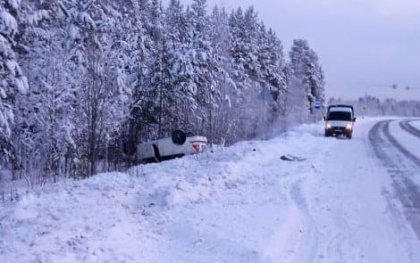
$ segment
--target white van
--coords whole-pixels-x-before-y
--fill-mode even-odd
[[[333,136],[344,135],[351,140],[355,121],[353,106],[349,105],[330,105],[328,108],[327,114],[324,118],[325,122],[325,136],[328,137]]]

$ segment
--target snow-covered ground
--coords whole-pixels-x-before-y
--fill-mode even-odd
[[[369,132],[378,119],[362,119],[356,123],[353,140],[324,138],[322,124],[304,125],[291,132],[271,140],[244,142],[213,152],[156,164],[138,166],[125,173],[100,174],[84,181],[55,185],[46,190],[29,192],[19,202],[3,204],[0,213],[0,262],[420,262],[420,242],[415,230],[414,220],[407,220],[406,208],[397,193],[389,169],[375,154]],[[402,141],[408,148],[420,141],[419,137],[404,135]],[[404,131],[392,121],[390,130],[398,139]],[[296,161],[281,160],[282,155],[298,156]]]

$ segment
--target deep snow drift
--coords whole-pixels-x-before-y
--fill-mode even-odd
[[[390,177],[371,149],[367,137],[368,132],[377,120],[366,119],[357,121],[353,140],[323,138],[322,124],[306,125],[273,140],[244,142],[227,148],[158,164],[144,165],[133,168],[126,173],[101,174],[84,181],[56,185],[42,191],[32,191],[16,203],[2,204],[0,218],[0,262],[224,262],[420,262],[420,242],[405,218],[400,201],[394,195]],[[280,160],[286,154],[302,158],[297,161]],[[413,137],[404,137],[404,142],[410,138],[415,143],[420,140]],[[394,125],[391,132],[401,132]]]

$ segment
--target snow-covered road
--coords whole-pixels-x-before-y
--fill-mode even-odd
[[[32,191],[16,203],[2,204],[0,214],[0,262],[420,262],[420,164],[420,139],[416,133],[420,128],[420,121],[392,121],[384,119],[362,119],[356,123],[353,140],[324,138],[322,124],[306,125],[272,140],[243,142],[228,148],[158,164],[134,167],[126,173],[101,174],[84,181],[63,183]],[[295,161],[282,160],[281,156],[286,155],[301,157]]]
[[[396,196],[399,198],[403,206],[403,212],[411,224],[414,231],[420,240],[420,131],[413,126],[410,121],[395,121],[385,120],[377,123],[371,131],[369,136],[374,150],[383,163],[388,169],[388,174],[391,176]]]

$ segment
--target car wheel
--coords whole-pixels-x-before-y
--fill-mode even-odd
[[[352,133],[348,133],[347,136],[348,139],[352,139]]]
[[[172,132],[172,139],[173,143],[179,145],[183,145],[186,141],[187,136],[186,135],[183,131],[179,130],[176,130]]]
[[[325,137],[330,137],[331,136],[329,132],[326,131],[325,133]]]

